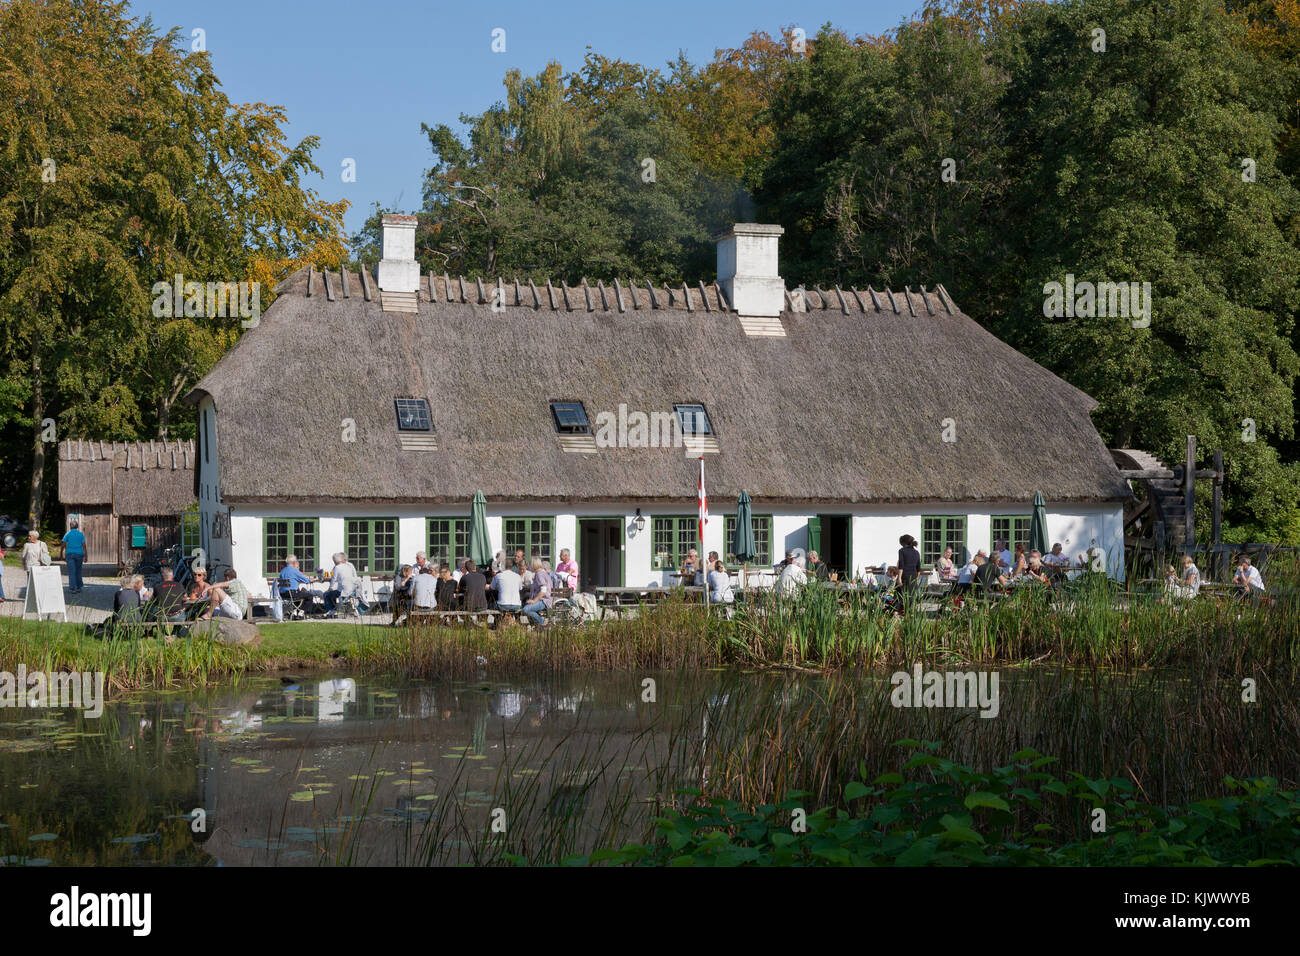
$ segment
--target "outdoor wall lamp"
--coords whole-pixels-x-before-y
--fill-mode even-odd
[[[635,515],[634,523],[636,531],[638,534],[643,531],[646,523],[644,518],[641,513],[641,509],[637,507]]]

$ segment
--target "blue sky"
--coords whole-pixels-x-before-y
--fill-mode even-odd
[[[785,25],[800,26],[811,35],[828,20],[851,34],[880,33],[896,26],[921,5],[922,0],[816,0],[812,2],[647,0],[445,4],[398,0],[260,0],[132,0],[136,17],[151,15],[160,32],[176,25],[188,37],[199,28],[226,93],[235,102],[262,102],[286,107],[293,141],[312,134],[321,138],[315,158],[324,175],[307,183],[326,199],[348,198],[352,204],[346,220],[350,233],[360,226],[374,202],[408,213],[419,208],[422,176],[432,157],[419,124],[459,126],[458,116],[480,112],[503,96],[502,77],[511,67],[534,74],[554,58],[567,71],[578,68],[588,46],[605,55],[661,67],[683,49],[694,63],[708,61],[716,48],[737,46],[756,28],[775,34]],[[342,183],[342,161],[355,159],[356,182]],[[505,53],[492,52],[492,30],[505,29]]]

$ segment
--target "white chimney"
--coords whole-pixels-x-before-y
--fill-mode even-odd
[[[415,259],[415,232],[417,221],[416,216],[387,214],[382,217],[382,258],[378,265],[376,280],[379,288],[382,292],[413,293],[418,290],[420,269]]]
[[[751,223],[736,223],[729,232],[717,237],[717,266],[718,282],[733,310],[743,316],[779,317],[784,308],[785,284],[778,272],[778,241],[784,231],[781,226]]]

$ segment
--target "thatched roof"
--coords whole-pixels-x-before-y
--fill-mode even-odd
[[[61,442],[58,449],[59,467],[58,483],[60,503],[69,506],[112,504],[114,513],[134,516],[176,514],[194,502],[195,441],[104,442],[73,439]]]
[[[189,395],[190,402],[209,394],[215,401],[221,489],[226,501],[467,502],[477,488],[490,499],[602,500],[694,498],[698,465],[679,449],[600,449],[589,454],[566,452],[551,423],[550,401],[583,401],[594,428],[597,414],[619,407],[671,413],[674,403],[704,403],[721,450],[707,458],[707,481],[716,502],[746,490],[759,501],[882,502],[1029,500],[1036,489],[1053,501],[1117,500],[1130,494],[1088,415],[1097,402],[1005,344],[958,310],[945,291],[813,290],[788,296],[777,337],[748,336],[715,285],[672,288],[627,284],[539,287],[512,281],[498,284],[439,276],[422,276],[414,314],[386,310],[372,276],[301,270],[282,283],[280,297]],[[396,396],[429,399],[437,450],[403,449],[393,415]],[[355,442],[341,441],[342,420],[355,421]],[[956,442],[943,442],[944,419],[955,420]]]

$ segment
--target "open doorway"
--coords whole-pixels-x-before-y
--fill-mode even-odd
[[[819,546],[809,550],[817,550],[821,559],[831,571],[837,572],[842,581],[851,575],[851,515],[820,515],[816,518],[819,529]]]
[[[578,522],[577,553],[582,591],[589,592],[598,587],[617,587],[623,585],[623,520],[619,518],[601,518],[597,519],[579,518]]]

